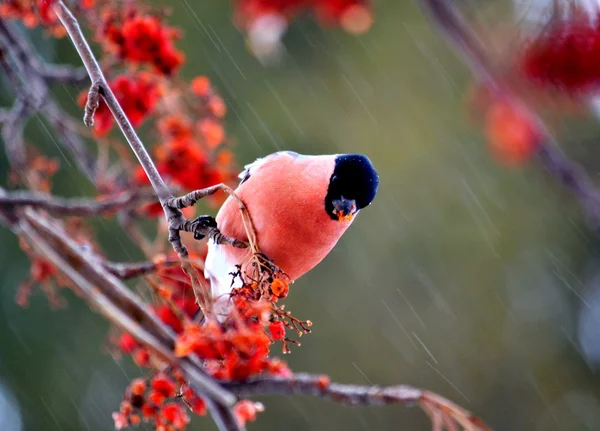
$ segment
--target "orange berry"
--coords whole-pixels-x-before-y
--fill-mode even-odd
[[[485,133],[492,150],[495,155],[500,161],[512,164],[521,164],[528,160],[532,157],[540,142],[541,135],[534,118],[526,111],[514,103],[504,100],[499,100],[492,104],[486,114],[485,125]]]
[[[208,107],[211,112],[215,117],[220,118],[224,117],[227,111],[227,108],[225,103],[221,97],[215,95],[210,98],[208,103]]]
[[[209,94],[210,88],[210,80],[205,76],[199,76],[194,78],[191,83],[192,91],[199,96],[205,96]]]
[[[272,282],[270,287],[273,294],[279,298],[286,298],[289,292],[289,284],[284,281],[280,279],[276,278]]]
[[[323,375],[319,377],[317,381],[317,386],[321,389],[326,389],[331,384],[331,380],[328,376],[324,375]]]
[[[132,394],[135,395],[142,395],[145,393],[146,389],[146,384],[145,380],[139,378],[135,379],[134,379],[130,385],[130,389]]]
[[[199,129],[203,136],[205,140],[206,144],[209,148],[215,148],[223,142],[225,137],[225,133],[223,127],[218,122],[213,119],[209,118],[205,118],[199,122]]]

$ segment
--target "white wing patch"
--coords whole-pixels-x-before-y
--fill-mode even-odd
[[[223,318],[228,314],[231,308],[231,303],[229,295],[231,289],[241,287],[241,282],[238,277],[232,286],[233,276],[230,274],[236,272],[236,264],[229,260],[224,246],[219,245],[209,240],[204,274],[211,284],[211,296],[215,299],[214,310],[217,315]]]
[[[270,158],[277,155],[286,154],[294,158],[301,157],[301,155],[297,153],[290,151],[281,151],[274,153],[262,158],[258,158],[253,162],[244,166],[244,169],[238,176],[241,180],[240,184],[244,182],[248,179]]]

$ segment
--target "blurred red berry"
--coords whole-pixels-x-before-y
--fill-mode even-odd
[[[280,340],[284,338],[285,336],[285,325],[280,321],[276,321],[278,322],[274,322],[269,325],[269,330],[271,335],[274,340]]]
[[[162,395],[166,398],[170,398],[175,396],[177,388],[175,382],[164,374],[158,374],[151,380],[150,385],[151,389],[156,392]]]
[[[597,92],[600,88],[600,27],[599,14],[593,18],[582,13],[575,13],[571,18],[563,19],[553,19],[538,36],[532,40],[522,54],[521,66],[524,76],[533,82],[545,87],[559,90],[575,95],[587,92]]]
[[[123,353],[130,354],[136,349],[139,345],[133,336],[128,333],[125,333],[120,336],[119,341],[119,346]]]
[[[155,71],[168,76],[174,74],[184,62],[184,55],[174,47],[173,43],[179,36],[179,32],[173,28],[165,26],[157,16],[145,15],[141,14],[135,10],[129,10],[120,15],[109,8],[105,13],[103,25],[98,37],[104,44],[107,50],[113,52],[121,58],[132,63],[152,65]]]
[[[541,133],[535,120],[525,109],[510,101],[500,99],[492,104],[486,113],[485,124],[485,132],[492,151],[499,161],[510,164],[520,164],[525,162],[531,158],[539,146]]]

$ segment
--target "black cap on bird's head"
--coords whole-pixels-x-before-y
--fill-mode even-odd
[[[334,170],[330,180],[325,202],[325,207],[326,211],[331,218],[335,220],[350,220],[361,209],[371,204],[376,195],[379,183],[379,177],[377,172],[367,156],[359,154],[344,154],[336,156]]]

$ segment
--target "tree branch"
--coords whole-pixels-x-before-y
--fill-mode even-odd
[[[24,129],[29,113],[27,105],[23,99],[18,98],[9,112],[2,126],[2,138],[4,142],[5,150],[8,159],[13,168],[22,173],[26,168],[26,154],[23,136]]]
[[[103,264],[110,273],[123,280],[134,278],[154,273],[161,269],[175,266],[180,264],[180,260],[170,259],[161,262],[154,262],[146,261],[148,262],[131,263],[109,262],[105,262]]]
[[[154,201],[155,197],[153,191],[143,190],[137,190],[132,192],[126,192],[117,196],[103,196],[95,200],[87,199],[71,199],[58,197],[41,193],[35,193],[24,191],[7,192],[0,196],[0,207],[12,208],[20,206],[27,206],[43,209],[57,215],[76,216],[95,216],[138,207],[141,204]]]
[[[64,232],[61,227],[48,221],[42,216],[31,209],[25,209],[23,213],[24,217],[16,217],[19,221],[13,228],[37,245],[43,247],[43,257],[48,258],[68,277],[75,277],[75,284],[88,303],[96,308],[111,322],[131,334],[137,339],[148,346],[175,367],[180,368],[188,378],[195,390],[224,406],[232,406],[236,399],[205,373],[197,359],[175,357],[173,353],[175,342],[175,334],[154,315],[143,301],[117,279],[106,271],[102,264],[102,259],[95,255],[89,250],[85,251]]]
[[[28,117],[37,111],[41,111],[52,127],[61,138],[63,143],[73,155],[78,167],[88,178],[91,182],[95,182],[96,170],[94,159],[79,136],[71,131],[68,125],[68,117],[53,100],[47,100],[46,96],[49,92],[45,79],[52,81],[52,79],[43,75],[44,68],[49,67],[51,71],[53,66],[41,62],[21,35],[15,34],[15,30],[6,22],[0,21],[0,43],[3,55],[0,55],[0,64],[5,70],[15,88],[21,89],[13,110],[17,109],[19,103],[24,104],[26,111],[19,116],[24,117],[20,123],[15,124],[12,118],[4,119],[5,127],[12,129],[3,136],[9,160],[17,161],[25,156],[17,153],[18,148],[22,146],[22,129]],[[19,172],[24,171],[24,167],[18,167],[16,163],[12,166]]]
[[[289,396],[296,395],[314,396],[351,407],[358,406],[380,406],[394,404],[401,404],[407,406],[418,404],[433,418],[440,415],[449,430],[457,428],[451,428],[447,420],[451,419],[466,430],[478,430],[485,431],[490,429],[483,421],[449,400],[427,391],[404,385],[392,386],[364,386],[334,383],[330,383],[326,376],[298,373],[290,378],[264,377],[246,381],[225,383],[224,387],[241,397],[272,394]]]

